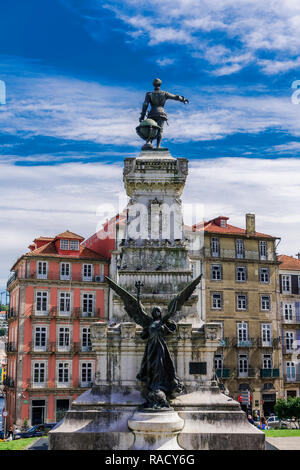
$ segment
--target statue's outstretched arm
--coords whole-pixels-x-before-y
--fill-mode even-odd
[[[166,99],[170,99],[178,101],[185,103],[183,104],[189,103],[189,100],[183,96],[177,95],[172,94],[168,92],[166,92]]]
[[[179,311],[185,302],[189,299],[196,287],[199,283],[201,279],[202,275],[201,273],[198,277],[185,286],[185,288],[168,303],[168,313],[164,316],[162,321],[165,323],[168,319],[178,311]]]
[[[139,300],[127,291],[113,281],[113,280],[106,276],[105,278],[110,287],[120,296],[123,302],[125,310],[132,319],[138,324],[144,328],[149,326],[152,322],[152,320],[146,313],[142,305]]]

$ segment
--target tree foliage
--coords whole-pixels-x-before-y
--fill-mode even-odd
[[[300,419],[300,397],[296,397],[294,398],[290,397],[286,400],[282,399],[278,399],[275,405],[274,410],[279,419],[291,419],[293,418]]]

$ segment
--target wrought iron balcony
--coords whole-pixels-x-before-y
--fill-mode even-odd
[[[16,271],[14,271],[10,276],[8,279],[7,284],[7,289],[15,280],[15,278],[16,280],[18,276],[18,272]]]
[[[296,374],[297,373],[293,374],[285,374],[284,376],[284,380],[285,382],[289,382],[290,384],[290,382],[299,383],[300,381],[300,374]]]
[[[11,377],[6,377],[3,381],[4,386],[6,387],[13,388],[15,386],[15,382],[14,379],[10,378]]]
[[[240,340],[237,338],[233,338],[235,347],[240,348],[252,348],[254,345],[254,338],[251,338],[247,340]]]
[[[10,308],[7,312],[6,316],[8,321],[16,319],[18,317],[18,313],[14,308]]]
[[[286,318],[285,315],[282,315],[281,318],[282,323],[285,324],[291,325],[294,324],[300,324],[300,319],[299,315],[296,315],[294,314],[290,317]]]
[[[46,274],[41,274],[35,271],[36,272],[28,273],[25,277],[25,279],[45,280],[54,281],[67,281],[79,282],[100,283],[105,283],[104,275],[85,276],[81,273],[72,273],[69,275],[64,275],[58,272],[51,272],[51,271]],[[17,273],[16,276],[17,278]]]
[[[224,368],[220,369],[216,369],[216,374],[218,378],[229,378],[230,376],[230,369],[228,368]]]
[[[255,368],[253,368],[249,367],[247,371],[242,372],[237,369],[236,370],[236,376],[239,378],[255,378],[257,376],[257,372]]]
[[[260,374],[261,378],[279,378],[280,374],[279,375],[279,370],[278,368],[274,369],[271,369],[263,368],[264,369],[260,369]]]
[[[5,342],[5,349],[6,353],[16,352],[17,351],[17,347],[15,343],[11,342],[7,342],[6,344]]]

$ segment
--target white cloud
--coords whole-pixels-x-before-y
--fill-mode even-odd
[[[2,180],[1,202],[0,206],[1,228],[0,243],[1,249],[0,286],[4,287],[12,264],[23,253],[27,251],[27,246],[38,235],[54,235],[68,229],[87,237],[95,232],[97,225],[104,215],[111,216],[124,207],[126,200],[122,182],[122,165],[111,165],[99,163],[77,164],[67,164],[52,166],[28,167],[14,166],[6,163],[0,165]],[[212,160],[192,160],[183,198],[184,204],[203,203],[206,220],[223,214],[230,217],[229,224],[245,227],[245,213],[250,212],[256,213],[256,227],[257,231],[281,237],[279,252],[293,255],[299,251],[300,217],[297,210],[300,204],[300,159],[286,159],[268,160],[237,158],[224,158]]]
[[[98,83],[84,81],[56,75],[48,75],[47,70],[40,66],[37,73],[34,64],[24,77],[17,78],[15,71],[7,75],[9,94],[7,105],[1,110],[2,132],[19,135],[25,138],[32,136],[45,136],[104,144],[141,146],[141,141],[135,132],[144,96],[144,91],[133,90],[123,87],[108,87]],[[191,91],[181,87],[171,86],[169,91],[187,95],[191,103],[185,107],[180,103],[168,102],[166,107],[171,125],[165,127],[165,137],[182,142],[189,141],[217,140],[235,133],[257,133],[272,129],[288,132],[296,137],[300,135],[300,126],[299,107],[293,104],[289,95],[282,98],[263,94],[263,90],[257,90],[256,96],[241,96],[249,90],[236,87],[226,88],[198,88]],[[52,158],[57,161],[67,156],[61,150]],[[222,50],[214,49],[215,61]],[[231,57],[232,67],[241,67]],[[1,148],[5,159],[6,144]],[[226,73],[226,65],[218,72]],[[45,162],[50,156],[44,155]]]
[[[278,64],[272,68],[263,59],[259,64],[264,72],[268,74],[275,73],[279,69],[285,72],[296,65],[286,59],[288,54],[294,55],[298,54],[300,45],[299,27],[300,23],[300,5],[298,0],[239,0],[184,0],[153,0],[147,3],[141,0],[113,0],[103,6],[109,9],[130,28],[127,34],[134,35],[137,30],[139,39],[144,36],[150,46],[165,43],[172,43],[186,46],[192,54],[203,51],[210,46],[209,41],[214,42],[216,47],[223,43],[224,39],[231,40],[240,45],[240,51],[235,52],[241,68],[250,63],[255,55],[259,60],[261,51],[267,51],[280,55],[275,60]],[[224,70],[226,74],[237,72],[238,68],[229,62]],[[208,54],[204,57],[214,65],[214,57]],[[240,63],[238,57],[244,54],[245,58]],[[94,0],[94,4],[101,6],[101,2]],[[220,33],[220,44],[215,37]]]

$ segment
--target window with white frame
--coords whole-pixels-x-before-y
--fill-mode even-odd
[[[223,355],[221,354],[215,354],[214,358],[214,362],[215,370],[222,370],[223,368]]]
[[[292,381],[296,379],[296,368],[295,363],[291,361],[287,361],[286,364],[286,372],[287,380],[288,380]]]
[[[36,294],[36,314],[39,315],[44,315],[48,313],[48,291],[37,291]]]
[[[45,261],[38,261],[37,264],[37,278],[40,279],[47,279],[48,273],[48,263]]]
[[[240,293],[236,295],[236,300],[237,310],[247,310],[247,294],[244,294]]]
[[[82,275],[83,281],[92,281],[93,277],[93,265],[91,264],[83,264],[82,269]]]
[[[47,327],[45,326],[35,326],[34,329],[34,350],[37,351],[46,351],[47,347]]]
[[[70,342],[71,344],[70,337],[71,333],[70,332],[70,327],[59,327],[58,330],[58,351],[69,351],[70,349]]]
[[[282,275],[281,282],[282,280],[282,292],[285,293],[291,293],[291,275]]]
[[[219,238],[213,237],[211,239],[211,255],[214,257],[219,257],[220,255],[220,243]]]
[[[81,364],[81,387],[89,387],[92,385],[93,377],[93,372],[94,366],[93,362],[84,362],[82,363]]]
[[[267,255],[267,242],[265,241],[259,241],[259,256],[261,260],[267,260],[268,256]]]
[[[262,295],[261,298],[261,310],[264,311],[270,311],[271,306],[271,302],[270,297],[269,295]]]
[[[283,306],[283,310],[284,320],[287,322],[289,322],[293,320],[293,317],[294,305],[290,303],[284,303]]]
[[[294,338],[294,332],[288,331],[286,331],[285,334],[285,343],[286,349],[287,351],[291,351],[293,350]]]
[[[219,265],[213,264],[211,267],[211,279],[214,280],[222,280],[222,266],[218,264]]]
[[[83,316],[90,316],[94,314],[94,294],[92,293],[84,293],[82,297],[82,306]]]
[[[259,279],[260,283],[269,283],[270,281],[270,273],[269,268],[263,267],[262,266],[259,270]]]
[[[248,324],[246,323],[237,323],[237,330],[238,344],[242,344],[247,341],[248,341]]]
[[[241,282],[246,282],[247,278],[247,268],[244,266],[240,266],[236,267],[236,281]]]
[[[236,242],[236,258],[244,258],[245,256],[244,240],[240,239],[237,239]]]
[[[272,355],[270,354],[263,354],[262,359],[262,368],[265,369],[272,369]]]
[[[70,243],[70,250],[78,251],[79,249],[79,241],[77,240],[71,240]]]
[[[211,308],[214,309],[218,309],[218,310],[222,309],[222,293],[212,293],[211,296]]]
[[[238,359],[238,372],[240,377],[247,377],[248,375],[248,355],[246,354],[239,354]]]
[[[88,327],[84,327],[82,328],[81,339],[81,347],[82,351],[89,351],[92,349],[92,345],[90,337],[90,328]]]
[[[262,346],[271,346],[272,342],[272,333],[271,324],[262,324],[261,327],[262,342]]]
[[[71,293],[69,292],[60,292],[59,297],[59,314],[63,316],[70,316],[71,312]]]
[[[60,279],[63,280],[70,280],[71,278],[71,264],[69,263],[64,262],[60,263]]]
[[[69,240],[67,240],[61,239],[60,242],[60,249],[63,250],[69,250]]]
[[[32,383],[34,387],[44,387],[46,383],[46,363],[44,362],[35,362],[33,365],[33,381]]]
[[[70,384],[71,376],[71,364],[68,362],[58,362],[57,367],[57,385],[63,387],[63,386],[67,386]]]

